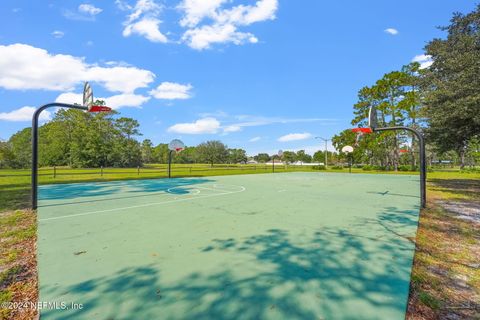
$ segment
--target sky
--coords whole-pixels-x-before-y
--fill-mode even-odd
[[[135,118],[140,122],[141,139],[151,139],[155,145],[179,138],[189,147],[207,140],[220,140],[232,148],[244,148],[250,156],[262,152],[273,154],[280,150],[306,150],[309,154],[324,147],[324,142],[316,137],[328,138],[351,126],[352,108],[360,88],[372,84],[383,75],[413,61],[418,61],[428,68],[429,57],[424,55],[423,46],[432,39],[446,36],[437,26],[448,25],[454,11],[466,13],[476,8],[473,1],[409,1],[227,0],[80,0],[61,1],[1,0],[0,5],[0,139],[6,140],[15,132],[29,126],[34,109],[49,102],[80,103],[84,80],[90,82],[95,97],[103,99],[123,116]],[[41,114],[43,124],[53,118],[55,108]]]

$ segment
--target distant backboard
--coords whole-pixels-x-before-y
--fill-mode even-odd
[[[352,146],[347,145],[343,147],[341,151],[344,153],[352,153],[354,150]]]
[[[169,150],[173,151],[178,152],[182,151],[185,147],[184,143],[180,140],[179,139],[175,139],[171,141],[168,146]]]

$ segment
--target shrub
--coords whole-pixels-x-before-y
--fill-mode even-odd
[[[323,165],[319,165],[317,166],[313,166],[312,169],[315,170],[326,170],[326,167]]]
[[[343,170],[343,166],[337,165],[330,167],[334,170]]]
[[[369,171],[374,170],[374,166],[370,165],[364,165],[362,169],[365,171]]]

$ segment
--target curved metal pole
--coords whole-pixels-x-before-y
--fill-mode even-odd
[[[381,131],[400,130],[404,130],[409,131],[415,134],[419,141],[419,145],[420,153],[419,152],[420,160],[420,181],[421,203],[421,207],[424,208],[426,207],[426,170],[425,147],[425,143],[424,138],[421,132],[415,129],[408,127],[401,126],[392,127],[378,128],[373,129],[374,132]]]
[[[76,109],[83,110],[88,110],[88,107],[84,106],[75,105],[62,103],[50,103],[42,106],[35,111],[32,118],[32,161],[31,184],[31,205],[33,210],[37,209],[38,187],[38,127],[39,117],[42,111],[50,107],[59,107]]]

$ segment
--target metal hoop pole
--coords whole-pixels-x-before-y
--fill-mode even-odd
[[[38,199],[38,129],[39,117],[42,111],[50,107],[59,107],[76,109],[83,110],[88,110],[88,107],[83,106],[60,103],[49,103],[38,108],[34,113],[32,119],[32,160],[31,183],[31,205],[33,210],[37,209]]]
[[[421,203],[421,207],[424,208],[426,207],[426,162],[425,141],[423,135],[421,132],[415,129],[408,127],[400,126],[395,127],[375,128],[372,130],[375,132],[380,131],[401,130],[405,130],[411,132],[415,134],[419,141],[419,145],[420,153],[419,151],[420,163],[420,183]]]
[[[171,178],[171,169],[172,155],[173,151],[171,150],[169,150],[168,165],[168,178]]]

